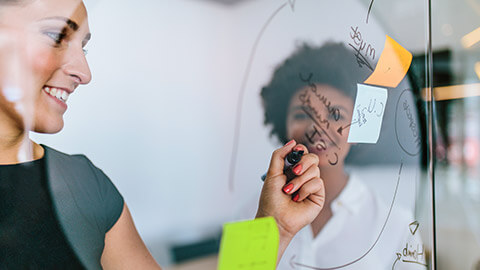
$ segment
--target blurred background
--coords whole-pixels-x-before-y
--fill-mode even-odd
[[[269,81],[274,68],[302,42],[319,45],[327,41],[351,42],[351,29],[357,27],[368,44],[372,45],[380,56],[387,34],[413,54],[413,61],[408,75],[397,88],[391,90],[379,141],[375,146],[361,145],[350,156],[350,163],[387,202],[391,201],[400,162],[406,164],[398,194],[398,203],[412,210],[422,229],[422,238],[429,255],[429,268],[444,269],[480,269],[480,67],[480,2],[476,0],[387,1],[357,0],[322,1],[310,0],[139,0],[134,2],[123,0],[87,0],[92,36],[87,56],[93,76],[91,83],[78,89],[70,99],[63,131],[55,136],[34,135],[37,141],[69,153],[84,153],[110,177],[125,198],[141,235],[155,258],[169,269],[214,269],[223,222],[252,217],[262,184],[260,177],[267,167],[272,150],[280,145],[263,125],[263,112],[259,96],[260,88]],[[409,123],[407,119],[397,119],[396,104],[403,97],[416,109],[414,118],[422,138],[421,146],[406,145]],[[433,101],[427,93],[433,93]]]

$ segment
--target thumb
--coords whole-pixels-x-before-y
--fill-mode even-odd
[[[282,147],[274,151],[272,155],[268,171],[267,172],[267,177],[271,177],[283,174],[284,164],[285,157],[288,155],[297,144],[295,140],[291,140]]]

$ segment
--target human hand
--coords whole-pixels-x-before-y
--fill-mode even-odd
[[[287,245],[296,233],[305,226],[311,223],[318,215],[324,206],[325,198],[325,190],[318,166],[319,158],[314,154],[310,154],[305,146],[298,144],[292,140],[284,146],[274,151],[272,155],[271,161],[262,190],[258,209],[256,217],[273,216],[276,220],[280,232],[281,250],[282,248],[282,242]],[[304,150],[304,154],[301,160],[293,169],[296,177],[287,183],[287,178],[283,171],[285,156],[293,150]]]

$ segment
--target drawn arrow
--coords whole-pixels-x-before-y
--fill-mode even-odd
[[[419,225],[418,221],[416,221],[412,222],[410,225],[409,223],[409,228],[412,235],[415,235],[416,232],[419,226]]]
[[[358,119],[357,121],[353,122],[352,123],[347,125],[343,127],[342,126],[337,129],[337,131],[341,136],[343,131],[344,130],[348,128],[352,125],[358,123]]]

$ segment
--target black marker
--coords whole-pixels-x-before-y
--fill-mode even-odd
[[[305,151],[301,150],[299,151],[293,151],[288,154],[285,159],[284,170],[283,170],[285,175],[286,173],[287,177],[287,182],[294,178],[295,176],[291,170],[292,167],[298,163],[301,159]],[[265,181],[267,174],[266,172],[265,174],[261,176],[261,181]]]

